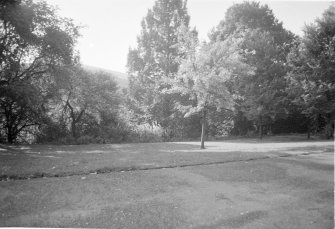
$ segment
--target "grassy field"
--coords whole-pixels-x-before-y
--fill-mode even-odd
[[[261,141],[254,139],[216,141],[208,142],[206,150],[200,150],[197,142],[130,144],[68,146],[40,145],[12,146],[4,145],[0,146],[0,226],[84,227],[141,228],[334,228],[334,143],[330,141],[306,141],[303,137],[269,137]]]

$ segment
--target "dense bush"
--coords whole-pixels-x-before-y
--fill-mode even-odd
[[[143,124],[136,127],[128,138],[128,141],[131,142],[160,142],[164,140],[163,135],[164,135],[164,131],[161,127],[157,126],[151,126],[147,124]]]
[[[67,137],[68,139],[70,134],[65,124],[66,123],[58,122],[54,122],[50,120],[49,120],[44,123],[40,125],[38,132],[37,131],[35,142],[38,143],[51,143],[64,142]]]

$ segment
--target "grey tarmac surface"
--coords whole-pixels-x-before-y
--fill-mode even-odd
[[[52,177],[4,181],[0,181],[0,227],[72,227],[117,228],[283,228],[334,228],[334,153],[333,142],[241,142],[209,142],[206,150],[200,152],[193,147],[195,143],[184,143],[172,149],[163,144],[155,144],[156,148],[147,151],[143,148],[144,159],[137,162],[143,166],[146,158],[151,164],[166,165],[163,160],[156,158],[148,160],[155,149],[164,160],[173,161],[178,165],[188,162],[191,166],[142,170],[111,172],[100,174],[71,175],[64,177]],[[133,154],[140,159],[141,150],[136,150]],[[219,162],[201,165],[201,162],[214,162]],[[8,155],[12,152],[2,150]],[[91,163],[101,159],[95,154],[97,159]],[[52,155],[50,151],[44,155]],[[30,168],[22,171],[30,172]],[[134,149],[141,147],[134,145]],[[150,144],[144,146],[151,148]]]

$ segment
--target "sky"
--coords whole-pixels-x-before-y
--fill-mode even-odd
[[[77,48],[80,52],[81,60],[83,64],[126,73],[127,55],[130,47],[135,48],[137,45],[136,41],[141,29],[141,21],[146,16],[147,12],[154,4],[155,0],[97,0],[93,1],[87,0],[45,0],[51,5],[57,6],[59,15],[65,17],[73,18],[76,23],[84,26],[81,30],[81,37],[79,38]],[[321,17],[323,12],[331,5],[331,2],[315,1],[275,1],[260,1],[261,4],[267,4],[279,21],[283,22],[283,27],[299,35],[303,35],[303,28],[305,24],[313,23],[316,18]],[[235,3],[239,3],[240,1],[208,0],[188,0],[187,6],[190,17],[190,26],[194,27],[198,30],[200,40],[208,40],[207,33],[214,27],[224,18],[226,10]]]

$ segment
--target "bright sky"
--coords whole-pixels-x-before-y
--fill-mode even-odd
[[[98,0],[94,1],[86,0],[46,0],[52,5],[57,5],[61,16],[73,18],[75,22],[87,26],[81,30],[82,37],[79,40],[78,48],[80,52],[82,64],[85,64],[126,73],[126,64],[129,47],[136,47],[136,37],[140,34],[142,18],[146,16],[148,9],[154,5],[155,0]],[[273,11],[278,20],[283,22],[285,28],[297,34],[302,35],[302,29],[305,23],[310,24],[318,17],[331,5],[331,2],[309,1],[259,1],[263,4],[267,4]],[[208,0],[188,0],[188,12],[191,17],[190,25],[197,28],[200,40],[207,40],[207,33],[223,19],[226,11],[234,2],[237,3],[241,1]]]

